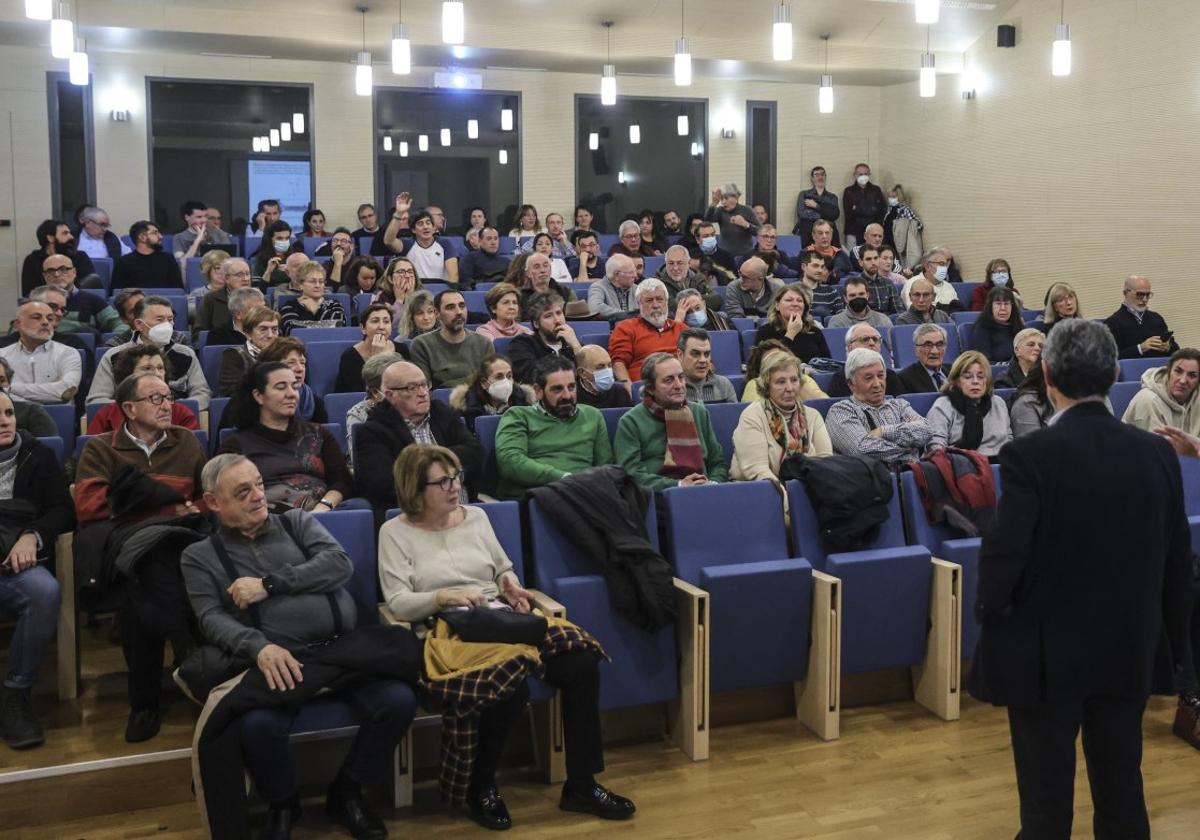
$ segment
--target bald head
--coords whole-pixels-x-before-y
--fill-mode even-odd
[[[867,226],[864,230],[864,243],[873,246],[877,248],[882,245],[884,236],[884,230],[881,224],[873,223]]]
[[[308,256],[300,251],[289,255],[286,260],[283,268],[291,280],[296,281],[298,278],[298,272],[301,267],[310,261]]]
[[[600,367],[606,367],[611,365],[611,358],[607,350],[602,346],[590,344],[582,345],[580,350],[575,353],[577,368],[594,371]]]
[[[21,305],[17,310],[15,325],[21,341],[28,349],[44,344],[52,338],[54,327],[56,321],[50,306],[43,302],[30,300]]]
[[[756,293],[762,289],[768,269],[767,263],[758,257],[751,257],[743,262],[739,270],[739,274],[743,288]]]
[[[384,398],[405,421],[419,425],[429,415],[431,398],[428,383],[424,374],[420,368],[410,362],[398,361],[388,366],[384,371],[381,382]]]

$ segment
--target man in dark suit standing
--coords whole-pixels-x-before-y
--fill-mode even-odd
[[[947,334],[945,328],[936,324],[921,324],[914,332],[913,339],[917,361],[900,370],[898,375],[905,394],[940,391],[948,376],[950,365],[944,363],[947,346]]]
[[[1041,359],[1049,396],[1057,411],[1046,428],[1011,442],[1000,451],[1002,493],[995,528],[986,535],[981,549],[977,608],[983,627],[968,687],[976,698],[1008,708],[1020,800],[1021,840],[1069,839],[1071,833],[1076,739],[1081,727],[1095,814],[1095,837],[1131,840],[1150,837],[1140,769],[1142,719],[1161,631],[1166,629],[1179,683],[1190,679],[1188,625],[1190,610],[1190,534],[1184,510],[1181,472],[1176,454],[1165,440],[1118,422],[1101,402],[1116,378],[1117,346],[1102,324],[1073,318],[1058,325],[1047,340]]]

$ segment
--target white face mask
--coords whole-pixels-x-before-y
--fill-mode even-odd
[[[512,394],[514,386],[513,380],[509,379],[502,379],[494,382],[488,387],[487,391],[490,396],[501,403],[507,403]]]
[[[992,278],[994,285],[1003,287],[1008,285],[1010,277],[1007,272],[1000,272],[998,271],[993,273]]]
[[[865,187],[869,183],[870,179],[869,175],[864,174],[856,177],[857,184],[861,187]]]
[[[889,206],[894,207],[898,205],[899,201],[897,197],[893,196],[889,196],[887,200]]]
[[[606,392],[612,388],[615,380],[612,368],[606,368],[593,371],[592,376],[595,388],[598,393],[602,393]]]
[[[151,328],[148,333],[148,337],[150,341],[159,346],[165,346],[170,343],[174,331],[172,322],[164,321]]]
[[[276,253],[281,254],[285,253],[291,248],[291,242],[288,240],[273,240],[273,246]]]

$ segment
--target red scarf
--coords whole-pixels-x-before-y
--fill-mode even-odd
[[[643,392],[643,404],[651,416],[665,424],[666,442],[663,465],[658,471],[659,475],[671,478],[681,479],[693,474],[705,474],[704,452],[699,440],[694,417],[688,405],[678,409],[664,409],[655,402],[649,393]]]

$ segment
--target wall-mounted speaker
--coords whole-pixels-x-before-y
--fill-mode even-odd
[[[997,46],[1000,48],[1013,48],[1016,44],[1016,26],[1004,24],[997,27]]]

